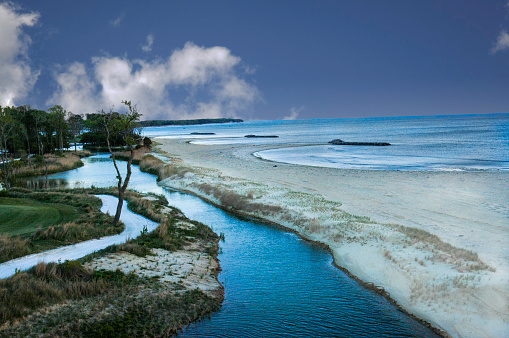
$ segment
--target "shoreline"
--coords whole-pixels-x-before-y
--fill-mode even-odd
[[[294,229],[282,225],[263,218],[250,216],[240,212],[236,212],[226,208],[225,207],[190,190],[175,190],[195,196],[214,206],[235,216],[241,219],[252,221],[266,225],[273,226],[296,235],[300,238],[305,241],[321,247],[329,252],[333,260],[333,265],[359,284],[366,289],[371,290],[381,295],[397,308],[400,311],[424,325],[435,333],[444,337],[450,337],[450,335],[445,331],[439,328],[435,327],[429,322],[416,316],[408,311],[393,299],[385,289],[370,282],[366,282],[362,280],[343,267],[339,265],[333,251],[329,245],[309,238],[300,233]]]
[[[359,200],[350,203],[343,198],[339,203],[335,193],[309,182],[309,171],[335,171],[334,179],[343,176],[341,183],[353,184],[363,180],[371,180],[371,184],[388,175],[394,182],[394,177],[414,177],[408,184],[433,175],[437,179],[449,178],[459,173],[393,173],[353,170],[349,171],[323,168],[307,168],[300,166],[266,161],[256,158],[252,154],[269,146],[194,145],[182,140],[172,140],[158,139],[160,149],[170,154],[174,167],[166,174],[171,178],[161,183],[174,189],[189,192],[230,212],[276,224],[310,241],[319,243],[331,251],[336,265],[365,286],[385,295],[410,315],[430,324],[443,335],[444,331],[453,336],[496,336],[509,331],[506,321],[507,295],[502,281],[507,279],[507,263],[503,258],[494,256],[501,253],[495,246],[489,253],[481,252],[479,262],[483,262],[484,266],[479,265],[475,268],[472,262],[432,261],[422,256],[422,243],[408,243],[398,247],[401,233],[391,228],[389,222],[385,223],[380,219],[387,216],[371,219],[354,218],[350,222],[364,227],[369,227],[388,236],[392,244],[384,245],[387,239],[365,237],[361,243],[350,236],[338,243],[331,240],[331,236],[322,233],[323,229],[331,226],[322,218],[298,207],[299,202],[277,197],[284,191],[303,194],[303,198],[319,196],[322,200],[315,203],[336,202],[334,207],[353,214],[365,214],[358,211]],[[242,196],[254,196],[254,203],[285,207],[296,214],[307,216],[311,223],[295,226],[296,219],[286,219],[273,215],[264,215],[257,211],[243,211],[241,206],[226,206],[221,201],[222,196],[217,187]],[[476,242],[474,246],[462,245],[465,239],[448,244],[454,236],[449,233],[443,241],[424,243],[437,247],[458,249],[463,253],[478,253],[474,249],[481,246]],[[483,308],[482,302],[503,295],[494,305],[496,309],[474,315],[462,315],[473,310]],[[463,310],[454,310],[454,306],[445,306],[451,296],[460,298]],[[482,293],[480,302],[470,301],[464,297],[478,291]],[[270,172],[285,167],[284,179]],[[418,291],[411,288],[419,278],[425,278]],[[417,221],[411,219],[400,227],[407,229]],[[432,234],[442,233],[443,228],[435,228]],[[346,192],[362,192],[362,186]],[[352,232],[367,234],[363,229]],[[479,174],[467,172],[470,178]],[[497,181],[499,177],[492,177],[487,179]],[[504,246],[506,237],[500,237]],[[501,173],[494,173],[487,176],[497,176]],[[461,326],[473,320],[473,324]],[[388,248],[383,254],[382,247]],[[442,251],[433,256],[441,256]],[[444,282],[440,277],[446,275]],[[296,177],[302,181],[295,182]],[[455,306],[460,304],[453,300]]]

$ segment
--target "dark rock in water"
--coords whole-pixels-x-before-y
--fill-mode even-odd
[[[211,132],[192,132],[189,134],[194,135],[215,135],[215,133]]]
[[[328,142],[329,144],[338,145],[350,145],[369,146],[387,146],[391,145],[390,143],[382,142],[346,142],[342,140],[338,139],[334,139],[334,140]]]
[[[246,138],[277,138],[280,136],[274,135],[258,135],[248,134],[250,135],[245,135]]]

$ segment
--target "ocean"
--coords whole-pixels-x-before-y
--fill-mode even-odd
[[[151,137],[178,138],[192,138],[194,144],[255,145],[267,145],[269,149],[256,152],[255,156],[267,160],[301,165],[353,169],[382,170],[417,170],[421,171],[454,170],[460,171],[479,170],[509,170],[509,114],[481,115],[365,118],[347,119],[274,120],[260,121],[248,121],[240,123],[214,124],[190,126],[177,126],[149,127],[144,129],[144,135]],[[340,139],[346,142],[389,142],[391,146],[353,146],[327,144],[334,139]],[[277,138],[245,138],[249,135],[278,136]],[[214,135],[202,135],[193,133],[214,133]]]

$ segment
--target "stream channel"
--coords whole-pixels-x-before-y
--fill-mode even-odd
[[[416,320],[403,313],[381,295],[364,287],[334,266],[331,254],[326,250],[278,227],[240,219],[191,195],[170,190],[157,185],[155,176],[140,171],[138,166],[134,166],[129,188],[141,192],[151,192],[164,195],[171,205],[183,211],[186,216],[210,226],[217,234],[224,233],[225,241],[220,243],[221,251],[219,257],[222,270],[218,277],[225,289],[225,298],[221,309],[209,318],[191,325],[177,337],[439,337],[429,329]],[[75,170],[49,175],[51,186],[74,187],[104,187],[116,185],[114,168],[108,155],[97,155],[83,159],[84,166]],[[121,167],[125,170],[124,161]]]

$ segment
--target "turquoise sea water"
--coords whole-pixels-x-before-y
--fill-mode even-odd
[[[273,161],[305,165],[342,168],[392,170],[509,170],[509,114],[411,117],[347,119],[326,119],[279,121],[252,121],[237,123],[191,126],[172,126],[145,128],[145,135],[157,137],[194,137],[194,143],[205,144],[260,144],[265,145],[292,144],[296,147],[271,149],[257,152],[255,156]],[[326,143],[333,139],[360,142],[389,142],[392,146],[384,147],[354,146],[335,146]],[[264,135],[277,135],[279,138],[244,138],[247,134]],[[210,132],[216,135],[189,135],[193,132]]]

